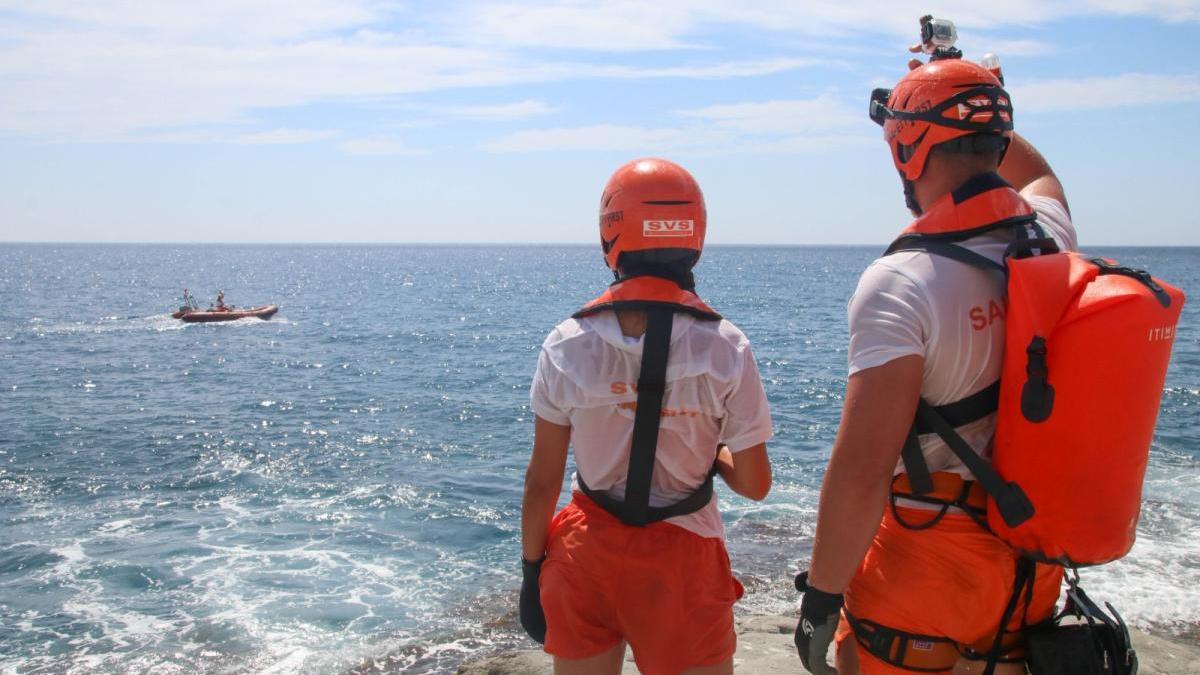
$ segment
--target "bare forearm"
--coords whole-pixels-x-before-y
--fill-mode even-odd
[[[861,477],[832,465],[824,480],[819,507],[813,554],[810,570],[809,583],[819,589],[833,593],[840,593],[845,589],[856,572],[877,531],[887,500],[889,485],[886,481],[875,481],[871,484],[864,482]]]
[[[853,578],[879,526],[903,443],[914,416],[922,380],[923,357],[914,355],[898,358],[884,365],[858,372],[849,378],[841,422],[822,488],[812,560],[809,571],[809,583],[817,589],[831,593],[841,593]]]
[[[1045,158],[1028,140],[1018,134],[1014,133],[1005,157],[999,168],[1000,175],[1024,197],[1045,196],[1058,200],[1068,209],[1064,190],[1056,175]]]
[[[531,561],[539,560],[545,552],[549,526],[558,498],[561,485],[550,486],[530,481],[527,476],[522,507],[522,552],[525,559]]]
[[[570,436],[570,427],[551,423],[539,417],[535,417],[535,437],[530,462],[526,471],[522,509],[522,552],[525,559],[531,561],[541,560],[545,552],[549,525],[561,491]]]
[[[757,501],[765,498],[771,487],[772,475],[765,444],[760,444],[741,451],[735,455],[724,445],[720,446],[716,464],[718,473],[730,488],[740,495]]]

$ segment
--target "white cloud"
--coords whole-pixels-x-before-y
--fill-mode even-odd
[[[453,107],[446,110],[447,114],[457,118],[480,121],[513,120],[545,115],[557,112],[558,109],[542,101],[532,100],[527,100],[519,102],[493,105],[465,106]]]
[[[605,77],[622,79],[675,78],[708,79],[733,78],[769,75],[808,67],[828,62],[820,59],[802,58],[779,58],[778,59],[747,61],[734,61],[708,65],[657,67],[593,66],[582,65],[576,66],[573,70],[579,75],[585,77]]]
[[[391,156],[395,155],[408,156],[427,154],[427,151],[410,147],[401,140],[396,138],[384,136],[376,136],[349,140],[338,143],[338,148],[347,154],[358,155]]]
[[[826,94],[811,99],[783,100],[715,105],[702,108],[677,111],[676,115],[693,121],[685,127],[664,127],[652,128],[622,125],[596,125],[520,131],[483,144],[483,150],[494,152],[579,151],[623,151],[639,153],[683,152],[704,153],[742,152],[763,153],[799,153],[824,150],[863,142],[869,136],[852,134],[851,130],[862,125],[863,117],[834,95]]]
[[[861,122],[863,117],[844,102],[830,95],[823,95],[812,99],[753,102],[711,106],[699,109],[680,111],[683,116],[707,120],[719,127],[742,133],[757,134],[787,134],[806,133],[843,127]]]
[[[232,138],[230,142],[242,144],[269,145],[304,144],[325,140],[338,136],[339,132],[335,130],[288,129],[274,129],[274,130],[242,134]]]
[[[1057,49],[1054,45],[1047,41],[1031,39],[1008,39],[996,38],[988,35],[959,32],[959,45],[971,45],[970,52],[966,57],[976,59],[986,53],[998,54],[1002,60],[1008,57],[1024,57],[1043,56],[1054,53]]]
[[[648,154],[709,146],[728,138],[711,132],[697,132],[680,128],[649,128],[621,125],[602,124],[591,126],[520,131],[484,144],[482,149],[493,152],[518,152],[580,150],[607,151],[626,151]]]
[[[186,19],[191,4],[152,3],[155,9],[142,15],[134,2],[111,0],[101,12],[97,2],[80,9],[67,2],[0,15],[0,125],[0,134],[55,140],[110,141],[192,126],[253,123],[260,110],[330,102],[355,103],[379,98],[467,87],[489,87],[590,78],[703,78],[742,77],[780,72],[810,63],[801,59],[721,62],[647,68],[528,58],[516,50],[422,42],[406,33],[356,28],[357,22],[377,17],[371,3],[350,4],[342,17],[337,6],[314,0],[305,0],[301,14],[269,29],[224,32],[215,9],[204,13],[193,27]],[[275,0],[231,11],[230,21],[254,25],[274,22]],[[493,115],[533,114],[538,109],[527,103],[511,109],[486,111]],[[320,29],[322,11],[331,16],[329,29]]]
[[[690,46],[682,39],[696,24],[698,14],[685,3],[647,2],[640,0],[595,1],[482,3],[467,15],[464,31],[469,38],[477,42],[528,47],[610,51],[674,50]]]
[[[883,35],[884,41],[915,33],[914,8],[890,1],[698,0],[652,3],[635,0],[581,0],[404,4],[383,0],[211,0],[201,3],[168,0],[0,1],[0,136],[69,141],[130,140],[230,124],[228,135],[271,138],[260,111],[314,104],[359,104],[368,100],[446,90],[602,78],[738,78],[776,74],[821,63],[795,51],[768,59],[732,60],[720,36],[739,29],[769,36],[812,36],[860,44]],[[936,4],[928,9],[954,17],[967,30],[990,31],[1000,27],[1033,25],[1070,15],[1144,15],[1171,21],[1200,20],[1194,0],[1009,0],[1002,3]],[[533,100],[515,104],[481,107],[467,119],[516,119],[548,112]],[[1053,47],[1036,40],[992,40],[999,54],[1036,54]],[[581,56],[591,52],[649,52],[653,65],[606,62]]]
[[[1090,4],[1106,12],[1124,15],[1147,15],[1170,22],[1193,22],[1200,21],[1200,4],[1192,0],[1093,0]]]
[[[1196,101],[1200,100],[1200,75],[1171,75],[1130,73],[1115,76],[1086,78],[1047,80],[1019,84],[1012,87],[1013,102],[1018,114],[1025,111],[1037,112],[1075,110],[1086,110]]]

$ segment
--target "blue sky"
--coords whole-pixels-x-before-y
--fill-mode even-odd
[[[0,0],[0,241],[334,242],[593,242],[598,196],[610,172],[629,159],[656,154],[692,169],[705,191],[710,211],[709,242],[762,244],[885,243],[909,220],[881,131],[866,118],[868,92],[902,76],[919,15],[927,11],[956,21],[967,57],[998,53],[1013,95],[1017,128],[1040,148],[1064,181],[1083,244],[1200,245],[1200,219],[1195,201],[1200,163],[1200,0],[1011,1],[967,3],[737,1],[391,2],[368,0],[210,0],[203,2]]]

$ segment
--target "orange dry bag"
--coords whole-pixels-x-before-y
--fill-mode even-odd
[[[1056,253],[1008,260],[1008,315],[993,466],[1005,481],[1018,483],[1036,508],[1032,517],[1014,528],[1006,524],[994,500],[989,505],[988,523],[996,534],[1027,555],[1070,565],[1100,564],[1122,557],[1133,546],[1141,501],[1141,490],[1176,327],[1184,301],[1183,293],[1143,272],[1074,253]]]
[[[1133,547],[1141,501],[1141,490],[1176,327],[1184,302],[1184,293],[1144,272],[1073,252],[1059,252],[1054,241],[1043,237],[1031,208],[995,174],[972,179],[910,227],[887,251],[920,250],[1006,275],[1008,299],[1005,353],[1000,381],[960,401],[937,407],[920,401],[916,421],[902,455],[914,498],[932,492],[932,480],[915,438],[922,433],[938,433],[989,494],[986,526],[1025,556],[1066,566],[1096,565],[1122,557]],[[992,463],[981,458],[954,429],[997,411],[998,415]],[[1016,237],[1002,265],[955,243],[997,229],[1013,231]]]

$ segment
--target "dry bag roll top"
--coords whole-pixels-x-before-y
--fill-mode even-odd
[[[1142,271],[1072,252],[1059,252],[1051,240],[1041,239],[1029,207],[998,175],[988,174],[969,181],[910,227],[887,251],[921,250],[1006,275],[1008,300],[1005,351],[999,390],[996,434],[991,465],[978,457],[953,429],[997,410],[971,404],[988,398],[979,395],[935,409],[922,401],[912,434],[936,432],[989,492],[987,525],[1000,537],[1028,557],[1070,566],[1101,564],[1125,555],[1134,543],[1144,475],[1177,323],[1185,300],[1182,292]],[[999,229],[1012,230],[1015,239],[1002,266],[957,244],[967,238]],[[902,456],[917,494],[928,469],[911,440]],[[941,414],[966,408],[970,414],[954,416]]]

